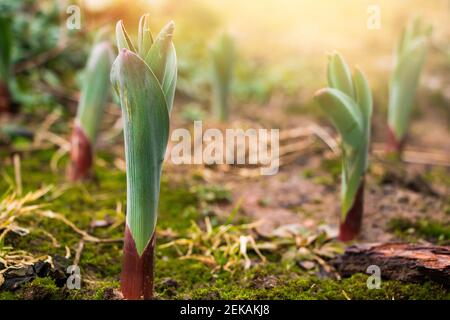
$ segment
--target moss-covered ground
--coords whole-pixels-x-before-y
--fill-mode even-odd
[[[175,247],[157,248],[156,281],[157,298],[162,299],[450,299],[450,292],[436,283],[419,284],[383,281],[380,289],[367,289],[366,283],[368,275],[359,274],[340,280],[321,278],[306,271],[296,264],[281,263],[278,255],[269,255],[266,263],[257,263],[247,270],[238,265],[231,270],[215,269],[197,260],[180,259]],[[40,200],[48,209],[62,214],[79,228],[99,238],[120,239],[123,235],[125,203],[125,174],[111,165],[107,154],[100,154],[95,169],[95,178],[90,182],[79,184],[66,184],[62,162],[58,174],[52,171],[49,164],[54,150],[35,152],[31,156],[22,154],[21,171],[24,194],[46,185],[54,185],[55,189]],[[64,286],[59,288],[50,277],[37,278],[15,291],[0,291],[0,299],[109,299],[113,290],[118,287],[121,267],[122,245],[120,241],[108,243],[85,242],[79,261],[82,279],[81,290],[69,290]],[[228,200],[229,194],[220,188],[210,189],[206,186],[193,189],[187,176],[184,181],[173,182],[168,171],[162,183],[158,229],[159,245],[167,243],[167,233],[185,234],[194,221],[200,223],[205,218],[201,203]],[[70,260],[74,260],[81,236],[66,224],[58,220],[31,215],[19,219],[18,224],[27,227],[30,233],[23,236],[10,233],[1,245],[19,250],[25,250],[36,256],[42,255],[65,256]],[[420,223],[416,229],[418,233],[448,242],[448,230],[433,224]],[[12,164],[5,160],[2,170],[3,178],[0,183],[0,190],[4,191],[11,187],[9,180],[14,180],[14,170]],[[396,221],[391,223],[391,227],[400,233],[412,227]],[[105,227],[93,227],[92,222],[109,221]],[[220,219],[213,219],[213,224],[221,223]],[[2,159],[8,159],[9,155],[4,153]]]

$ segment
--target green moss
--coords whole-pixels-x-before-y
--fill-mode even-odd
[[[203,201],[208,203],[221,202],[232,202],[232,196],[230,190],[222,186],[218,185],[198,185],[192,188],[199,201]]]
[[[424,178],[427,182],[432,183],[436,183],[444,185],[447,187],[450,187],[450,173],[448,169],[443,167],[436,166],[429,169],[429,170],[424,173]]]
[[[388,228],[394,232],[400,237],[411,241],[417,238],[423,238],[430,241],[440,244],[450,244],[450,226],[446,225],[434,220],[428,219],[421,219],[416,221],[412,221],[408,219],[402,218],[394,218],[389,221]]]
[[[308,169],[304,169],[300,174],[300,176],[306,178],[306,179],[311,178],[315,176],[315,170],[314,170],[310,168],[306,168]]]
[[[6,291],[1,292],[0,290],[0,300],[16,300],[20,299],[17,294],[12,292]]]
[[[171,228],[175,230],[180,230],[188,228],[191,224],[191,220],[195,220],[198,218],[199,214],[196,208],[197,200],[196,196],[192,193],[186,185],[177,187],[169,185],[167,182],[163,181],[161,186],[159,210],[158,223],[158,228],[161,229]]]
[[[275,262],[258,265],[249,270],[238,269],[234,273],[223,271],[212,274],[210,268],[196,261],[190,260],[173,260],[164,255],[158,257],[157,270],[157,281],[156,290],[160,299],[303,299],[311,300],[320,299],[414,299],[450,299],[450,292],[440,285],[430,282],[423,284],[404,283],[397,281],[382,281],[380,289],[368,289],[366,284],[368,275],[360,274],[338,281],[330,279],[322,280],[308,274],[295,266],[290,268],[286,265]],[[166,286],[167,279],[171,279],[174,286]]]
[[[340,177],[341,173],[342,164],[340,158],[332,158],[330,159],[323,159],[321,163],[321,168],[326,172],[330,174],[331,174],[334,179],[338,179]]]
[[[355,300],[378,299],[410,299],[414,300],[427,299],[450,299],[450,294],[442,287],[434,283],[416,284],[407,284],[396,281],[382,281],[381,289],[368,289],[366,284],[367,276],[362,274],[357,274],[349,278],[340,281],[328,280],[322,280],[312,277],[300,277],[296,279],[281,282],[273,287],[269,287],[255,288],[250,285],[244,286],[231,284],[223,286],[213,286],[209,288],[202,288],[191,291],[190,298],[195,299],[282,299],[307,300],[343,300],[350,299]]]
[[[67,299],[76,300],[103,300],[112,298],[110,294],[112,290],[119,287],[119,282],[117,281],[113,282],[109,281],[107,282],[103,282],[96,284],[95,288],[90,285],[86,286],[83,282],[81,290],[69,290]]]
[[[32,282],[27,284],[22,290],[21,295],[23,299],[44,300],[57,300],[65,298],[65,292],[56,286],[55,282],[50,278],[47,277],[43,278],[35,278]]]
[[[321,161],[320,170],[316,170],[315,173],[309,175],[308,177],[311,178],[314,183],[322,185],[329,187],[335,187],[339,185],[342,164],[340,158],[333,158],[329,159],[324,159]]]

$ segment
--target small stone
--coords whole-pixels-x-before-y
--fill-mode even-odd
[[[35,273],[36,273],[38,277],[46,277],[49,273],[51,269],[51,264],[45,261],[39,261],[33,266]]]
[[[253,286],[258,289],[269,289],[273,288],[277,285],[278,281],[276,277],[272,275],[268,276],[255,278],[253,281]]]
[[[50,277],[54,279],[57,286],[59,287],[63,287],[66,283],[68,276],[66,272],[68,267],[71,265],[71,261],[67,259],[64,257],[57,255],[53,255],[55,256],[52,256],[54,267],[54,269],[50,271]]]
[[[16,290],[22,286],[22,285],[31,281],[36,277],[34,276],[26,276],[22,277],[17,277],[9,278],[5,279],[3,284],[1,288],[6,291],[12,291]]]
[[[410,200],[408,195],[404,193],[399,193],[398,195],[397,193],[396,199],[398,203],[400,203],[405,204],[409,202],[409,200]]]
[[[299,265],[306,270],[310,270],[314,268],[315,267],[315,263],[311,261],[302,261],[298,263],[300,264]]]
[[[35,274],[34,270],[32,266],[24,266],[16,268],[11,268],[7,270],[4,274],[5,278],[8,279],[13,278],[31,276]]]

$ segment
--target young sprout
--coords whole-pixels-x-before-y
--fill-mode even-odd
[[[372,112],[372,97],[370,88],[366,79],[362,72],[357,67],[352,75],[347,64],[339,53],[334,53],[329,57],[328,70],[328,79],[329,87],[319,90],[315,95],[315,99],[341,135],[342,164],[341,187],[341,218],[339,240],[348,241],[354,239],[360,231],[363,211],[364,177],[368,164],[368,156],[370,137],[370,124]]]
[[[431,26],[423,25],[418,18],[405,27],[396,49],[394,64],[394,70],[391,76],[389,87],[388,126],[387,151],[396,154],[400,153],[404,144],[410,119],[417,87],[422,67],[424,63],[426,55],[428,43],[428,39],[431,32]]]
[[[121,21],[117,22],[116,33],[119,52],[111,70],[111,80],[116,91],[120,98],[124,127],[127,184],[127,212],[124,248],[123,267],[121,277],[121,291],[126,299],[149,299],[153,297],[153,279],[155,239],[155,233],[160,187],[160,181],[163,161],[168,141],[169,131],[169,117],[172,107],[177,76],[177,62],[175,48],[172,42],[174,23],[170,21],[154,40],[150,31],[148,14],[140,19],[137,46],[132,43]]]
[[[12,21],[10,18],[6,17],[0,15],[0,114],[6,112],[11,112],[11,97],[10,90],[12,78],[11,67],[11,56],[12,46],[13,40],[11,26],[12,28]]]
[[[68,172],[70,181],[75,181],[88,178],[90,176],[93,159],[93,151],[95,144],[97,135],[110,89],[110,81],[109,77],[114,56],[111,44],[105,40],[95,44],[91,52],[85,71],[77,113],[71,138],[71,159]]]
[[[213,112],[215,117],[220,121],[227,121],[229,116],[229,105],[231,85],[233,73],[233,68],[235,56],[235,49],[233,39],[227,34],[222,34],[219,38],[217,42],[212,48],[211,52],[212,66],[212,82],[213,104]]]

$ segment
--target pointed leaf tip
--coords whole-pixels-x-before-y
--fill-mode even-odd
[[[160,34],[163,35],[163,34],[171,38],[173,36],[174,28],[175,30],[175,25],[174,21],[171,20],[163,27]]]
[[[172,40],[174,29],[174,22],[170,20],[162,29],[156,38],[155,41],[145,57],[145,61],[154,73],[162,85],[163,81],[166,68],[167,60],[170,49],[173,45]]]
[[[128,34],[127,33],[123,23],[123,20],[119,20],[116,25],[116,34],[117,46],[120,52],[121,48],[125,48],[134,52],[136,51],[132,42]]]
[[[315,100],[316,99],[327,91],[327,89],[326,88],[322,88],[322,89],[317,90],[314,95]]]

